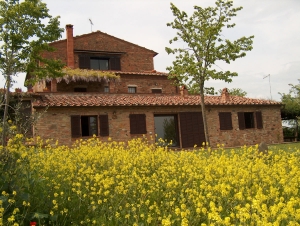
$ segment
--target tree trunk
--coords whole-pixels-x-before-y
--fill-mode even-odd
[[[8,131],[7,118],[8,114],[9,100],[9,95],[10,95],[9,91],[11,83],[10,75],[7,75],[6,80],[6,84],[5,101],[4,106],[3,123],[2,140],[2,144],[4,148],[7,144],[7,135]]]
[[[206,117],[206,113],[204,99],[204,85],[200,85],[200,89],[201,105],[202,115],[204,128],[204,132],[205,136],[206,146],[210,146],[210,143],[208,130]]]

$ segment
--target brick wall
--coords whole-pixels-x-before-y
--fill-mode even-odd
[[[124,71],[136,72],[147,71],[152,71],[154,68],[153,58],[156,53],[153,51],[136,45],[114,37],[101,32],[94,32],[90,34],[74,37],[74,49],[77,50],[97,51],[118,52],[123,52],[120,54],[121,60],[121,70]],[[62,40],[51,44],[56,50],[55,52],[45,53],[44,56],[48,58],[53,57],[51,58],[59,59],[67,65],[67,40]],[[78,57],[80,53],[76,52],[74,54],[74,68],[79,68],[79,59]],[[95,56],[98,54],[94,54]]]
[[[280,106],[258,106],[240,107],[236,106],[230,107],[224,106],[220,107],[212,106],[207,106],[207,119],[211,144],[214,148],[218,144],[223,144],[227,147],[234,147],[238,146],[259,144],[261,142],[265,142],[269,144],[274,143],[279,143],[283,142],[283,136],[281,124]],[[45,139],[51,138],[55,140],[59,140],[59,144],[71,145],[75,139],[71,139],[71,124],[70,115],[91,115],[108,114],[109,122],[109,129],[110,137],[116,141],[126,141],[130,139],[144,136],[142,135],[134,135],[130,134],[130,127],[129,114],[145,114],[146,118],[147,134],[144,135],[151,141],[155,136],[154,114],[176,114],[180,112],[191,112],[200,111],[200,106],[193,107],[185,106],[179,106],[175,107],[102,107],[70,108],[49,108],[47,111],[37,123],[35,127],[34,133]],[[263,125],[263,129],[251,129],[239,130],[237,115],[239,111],[249,112],[258,111],[262,111]],[[218,112],[232,112],[232,116],[233,130],[224,131],[220,131]],[[99,137],[106,142],[107,137]],[[115,110],[115,116],[113,113]]]
[[[221,108],[219,107],[211,107],[207,106],[207,117],[209,128],[210,142],[215,145],[218,144],[223,144],[228,147],[234,147],[238,146],[247,145],[258,144],[262,142],[271,143],[279,143],[283,142],[283,135],[281,118],[280,111],[280,106],[225,106]],[[239,129],[238,120],[238,116],[237,112],[253,112],[257,111],[262,111],[263,129],[258,129],[254,128],[242,130]],[[232,112],[232,120],[233,130],[220,130],[219,119],[218,112]]]

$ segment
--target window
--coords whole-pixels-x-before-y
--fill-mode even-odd
[[[75,89],[74,87],[74,92],[87,92],[87,88],[76,87]]]
[[[220,126],[220,130],[231,130],[233,129],[232,125],[232,121],[231,112],[219,112],[219,118]]]
[[[129,115],[130,121],[130,133],[133,134],[146,134],[146,115],[144,114],[131,114]]]
[[[104,70],[116,70],[121,71],[120,58],[116,56],[104,56],[86,55],[79,55],[79,68],[81,69],[85,69]]]
[[[102,58],[96,57],[91,57],[90,60],[90,69],[97,70],[108,70],[109,67],[108,66],[109,59]]]
[[[152,93],[162,93],[162,89],[155,88],[150,90],[152,90]]]
[[[136,93],[136,87],[128,86],[128,93]]]
[[[109,93],[110,92],[109,87],[110,86],[104,86],[104,91],[105,93]]]
[[[73,138],[80,137],[86,137],[95,135],[98,136],[98,126],[100,130],[100,136],[108,136],[109,134],[108,120],[108,116],[106,115],[100,115],[99,118],[100,126],[98,123],[98,117],[96,116],[86,116],[75,115],[71,116],[71,133]]]
[[[254,115],[254,112],[238,112],[238,115],[239,129],[243,130],[244,129],[255,128],[255,119],[256,121],[256,128],[258,129],[262,129],[263,127],[262,115],[261,111],[257,111]]]
[[[156,142],[159,142],[160,139],[162,139],[168,143],[170,143],[172,140],[172,146],[179,146],[178,137],[178,123],[177,125],[178,120],[177,115],[154,115],[155,130],[156,138]]]

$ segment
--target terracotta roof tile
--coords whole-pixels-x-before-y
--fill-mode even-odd
[[[149,94],[106,94],[86,93],[82,94],[72,93],[54,93],[50,94],[40,94],[40,98],[33,102],[33,107],[57,107],[62,106],[66,107],[70,106],[74,106],[78,107],[83,106],[178,106],[176,105],[185,106],[193,106],[200,105],[201,101],[200,96],[196,95],[189,95],[185,96],[177,95]],[[281,105],[280,102],[268,100],[247,98],[235,96],[230,96],[226,102],[222,101],[221,96],[205,96],[205,104],[208,105]]]

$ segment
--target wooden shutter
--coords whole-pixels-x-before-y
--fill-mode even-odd
[[[203,121],[202,114],[201,112],[183,112],[181,113],[180,114],[180,129],[182,145],[183,148],[192,147],[195,145],[200,146],[202,146],[202,143],[205,142],[205,138]]]
[[[81,131],[80,120],[81,122],[80,118],[81,119],[80,115],[75,115],[71,116],[71,134],[72,138],[82,137],[81,136]]]
[[[110,70],[114,70],[119,71],[121,70],[120,58],[118,57],[112,57],[109,59],[110,69]]]
[[[79,55],[79,68],[82,69],[90,69],[90,56],[88,55]]]
[[[246,128],[245,121],[244,112],[238,112],[238,116],[239,128],[240,130],[244,130]]]
[[[129,115],[130,121],[130,133],[133,134],[146,134],[146,115],[144,114],[131,114]]]
[[[219,118],[220,126],[220,130],[231,130],[233,129],[232,125],[232,121],[231,112],[219,112]]]
[[[100,136],[109,136],[109,128],[108,115],[101,115],[99,116],[100,126]]]
[[[257,129],[262,129],[263,128],[262,113],[261,111],[257,111],[256,114],[256,121]]]

